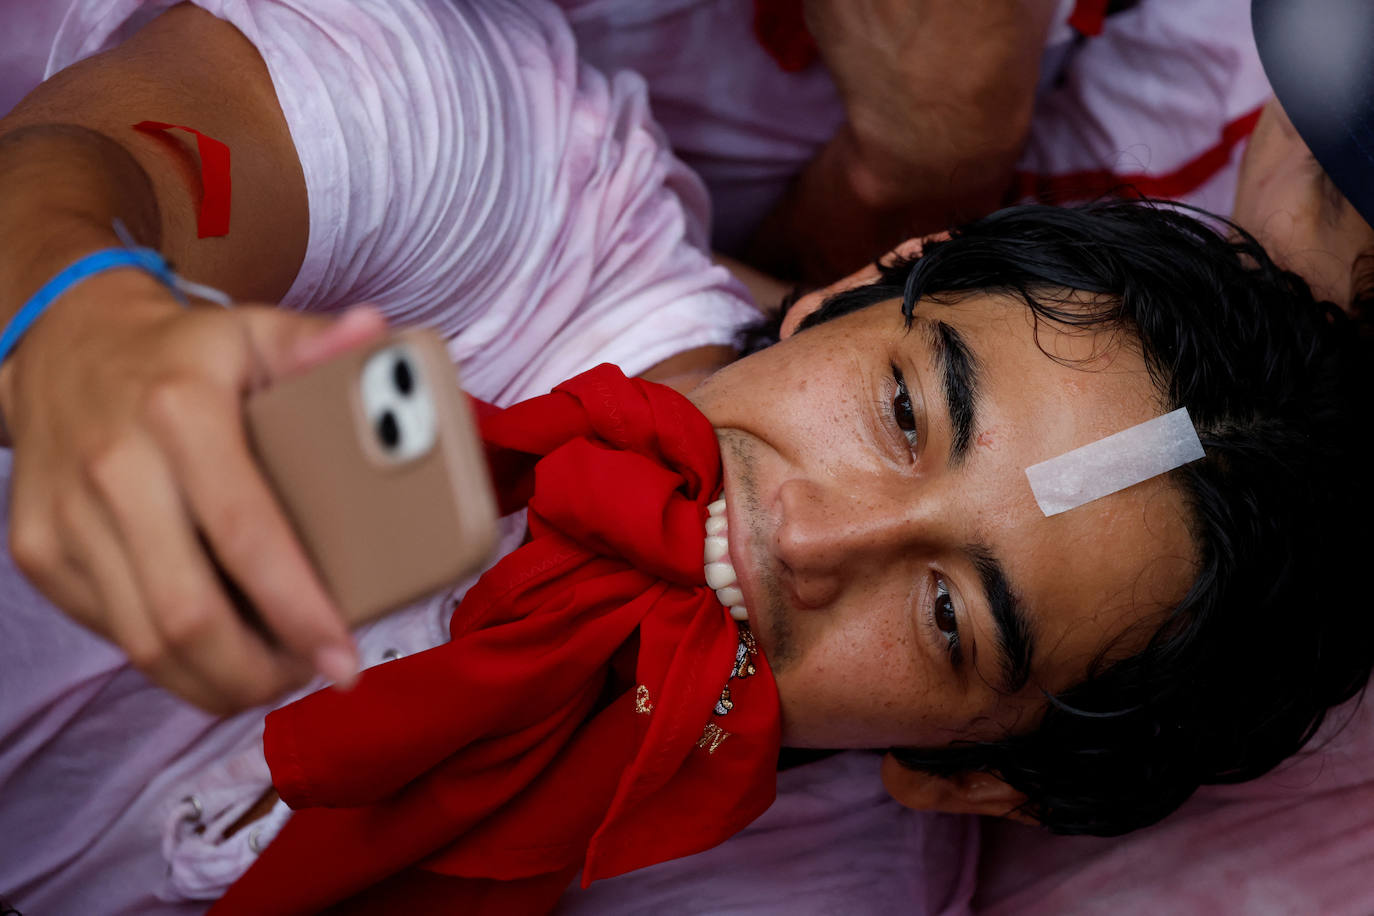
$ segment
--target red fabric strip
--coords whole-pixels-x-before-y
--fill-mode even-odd
[[[1068,20],[1069,25],[1084,36],[1093,37],[1100,35],[1103,29],[1109,0],[1077,0],[1075,7]]]
[[[1027,172],[1015,173],[1013,189],[1014,199],[1030,199],[1043,203],[1057,204],[1093,199],[1112,193],[1164,199],[1179,199],[1201,187],[1229,163],[1237,146],[1252,133],[1262,110],[1262,106],[1226,125],[1218,143],[1174,171],[1163,175],[1118,173],[1107,170],[1088,170],[1058,175],[1043,175]]]
[[[133,129],[148,133],[173,129],[182,130],[195,135],[201,162],[201,190],[197,228],[197,238],[226,236],[229,231],[231,200],[230,151],[227,145],[190,127],[162,122],[146,120],[133,125]]]
[[[785,72],[798,72],[810,66],[819,56],[819,50],[807,27],[801,0],[754,0],[753,30],[759,43]]]

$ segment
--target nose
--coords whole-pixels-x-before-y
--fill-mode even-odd
[[[919,522],[913,515],[911,502],[852,487],[827,486],[801,479],[785,481],[779,491],[781,521],[776,531],[774,549],[798,605],[809,608],[822,607],[834,601],[845,588],[902,559],[910,559],[919,546]]]

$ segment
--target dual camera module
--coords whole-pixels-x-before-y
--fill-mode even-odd
[[[360,395],[372,448],[368,450],[390,462],[399,463],[409,461],[427,452],[435,439],[435,410],[417,358],[406,345],[402,344],[380,350],[367,359],[360,377]]]

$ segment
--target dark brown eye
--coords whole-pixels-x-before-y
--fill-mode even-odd
[[[935,622],[940,631],[948,636],[958,635],[957,617],[949,594],[943,594],[937,598],[935,612]]]
[[[904,387],[899,388],[898,394],[893,400],[893,409],[899,428],[907,432],[913,432],[915,428],[915,418],[910,399]]]
[[[961,664],[962,658],[961,642],[956,613],[947,587],[942,579],[936,579],[936,593],[932,611],[932,619],[935,626],[947,642],[947,648],[952,664],[957,667]]]
[[[898,428],[905,436],[910,447],[914,449],[917,445],[916,422],[913,405],[903,375],[895,365],[892,368],[893,377],[896,383],[896,392],[892,400],[892,412],[894,420]]]

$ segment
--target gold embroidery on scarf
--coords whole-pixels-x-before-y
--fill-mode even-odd
[[[712,755],[716,750],[731,734],[713,723],[708,723],[705,727],[703,734],[697,743],[697,747],[706,749]]]
[[[634,704],[636,713],[647,716],[652,713],[654,706],[650,700],[650,694],[648,688],[642,684],[636,687]]]
[[[740,640],[736,650],[735,664],[727,681],[713,710],[715,715],[720,716],[727,714],[735,707],[729,683],[733,679],[743,680],[756,674],[758,669],[752,660],[758,656],[757,644],[752,634],[746,625],[739,623],[738,628]]]
[[[736,665],[732,673],[733,678],[743,679],[755,675],[757,670],[752,660],[758,655],[757,643],[752,633],[746,625],[739,624],[740,647],[737,651]]]

